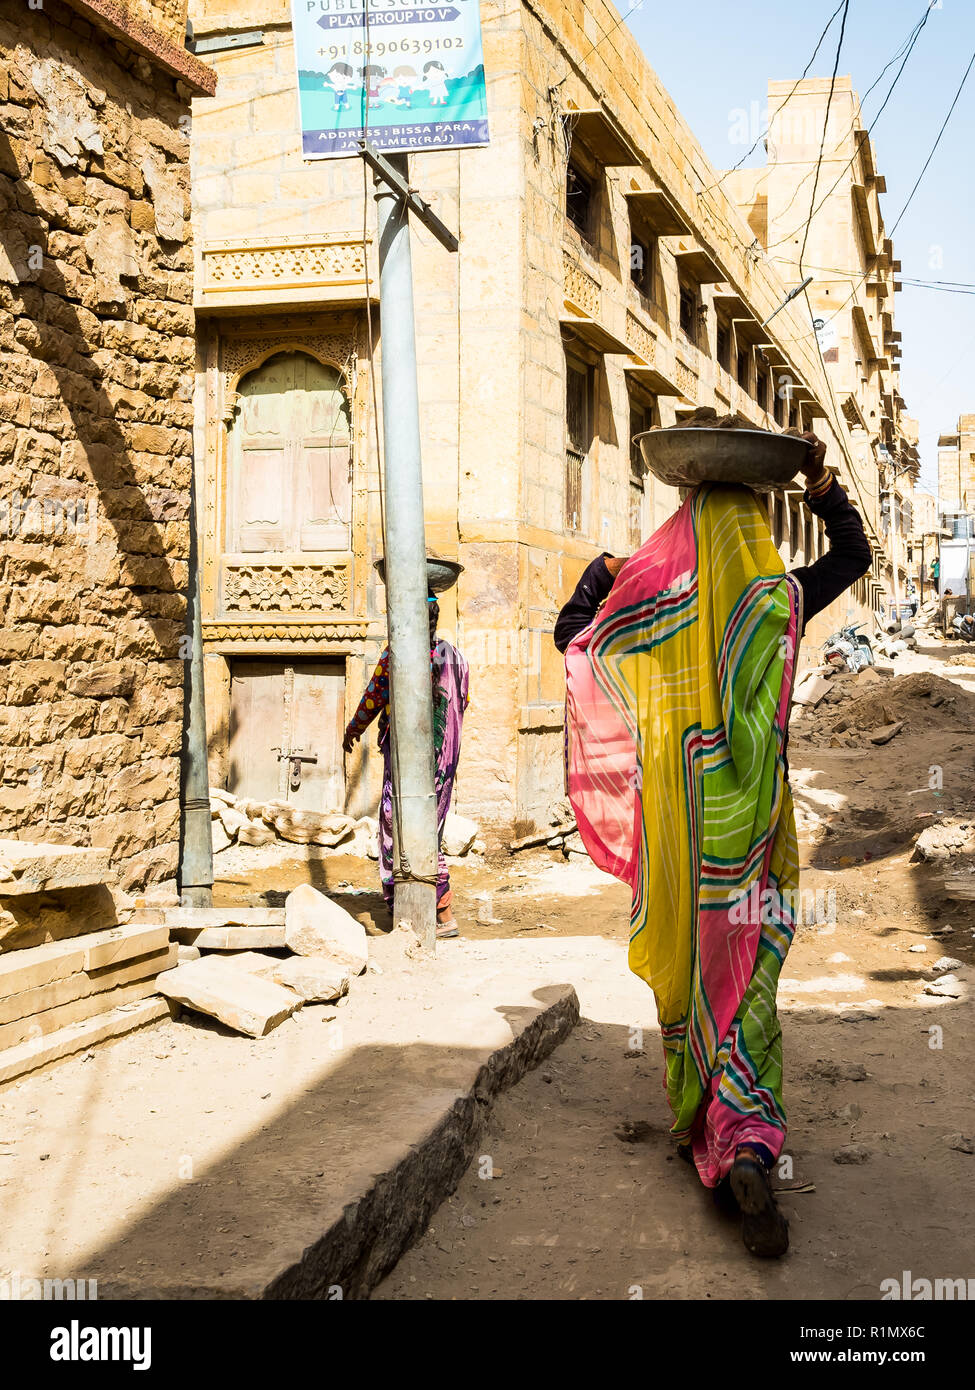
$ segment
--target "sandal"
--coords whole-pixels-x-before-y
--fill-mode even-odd
[[[447,939],[459,936],[459,929],[455,919],[452,916],[446,919],[440,920],[438,915],[438,920],[436,930],[436,939]]]
[[[744,1146],[738,1149],[730,1175],[730,1186],[742,1215],[741,1231],[743,1243],[750,1253],[761,1258],[778,1258],[785,1254],[789,1245],[788,1222],[778,1209],[772,1189],[768,1170],[754,1151]]]

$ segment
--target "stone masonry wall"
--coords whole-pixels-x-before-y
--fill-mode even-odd
[[[0,778],[0,836],[109,847],[123,888],[173,874],[176,865],[182,698],[181,640],[185,623],[194,353],[188,175],[188,94],[160,69],[98,31],[57,0],[46,0],[43,9],[6,4],[0,21]]]

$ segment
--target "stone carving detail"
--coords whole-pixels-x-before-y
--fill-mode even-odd
[[[230,624],[203,622],[203,639],[208,642],[227,642],[280,639],[293,643],[314,642],[324,640],[366,641],[367,620],[350,620],[346,622],[318,624],[303,623],[299,625],[238,623]]]
[[[628,311],[626,322],[626,341],[645,362],[651,363],[655,360],[656,344],[655,338],[633,314]]]
[[[239,565],[228,568],[224,583],[224,606],[227,611],[252,612],[297,613],[339,610],[347,608],[349,601],[349,571],[347,566],[319,565],[281,562]]]
[[[232,383],[247,371],[258,365],[274,351],[286,352],[306,349],[341,370],[340,386],[351,406],[355,385],[358,344],[358,335],[354,324],[345,332],[323,333],[317,330],[293,335],[285,320],[278,331],[247,338],[228,338],[222,342],[221,363],[224,380],[224,398],[227,403],[225,420],[230,422],[237,400],[230,401]]]
[[[600,315],[601,294],[599,283],[583,269],[569,254],[563,252],[564,274],[564,298],[579,309],[594,319],[598,319]]]
[[[361,236],[351,233],[341,236],[288,239],[256,238],[244,244],[227,242],[207,244],[203,250],[203,272],[204,290],[218,291],[239,288],[269,289],[278,286],[311,286],[364,281],[366,270],[365,247]]]
[[[680,359],[675,359],[675,382],[687,400],[692,401],[696,399],[698,387],[698,378]]]

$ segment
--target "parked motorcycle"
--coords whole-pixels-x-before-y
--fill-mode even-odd
[[[868,636],[859,631],[863,624],[852,624],[844,627],[833,635],[822,645],[825,663],[837,670],[856,672],[875,664],[872,645]]]
[[[968,641],[975,641],[975,614],[956,614],[952,620],[949,635]]]

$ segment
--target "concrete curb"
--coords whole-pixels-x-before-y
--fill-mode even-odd
[[[369,1191],[345,1208],[342,1217],[305,1251],[300,1261],[274,1278],[259,1296],[268,1299],[327,1299],[340,1289],[342,1299],[365,1299],[429,1225],[431,1215],[455,1189],[472,1160],[495,1098],[540,1064],[571,1032],[580,1019],[579,999],[571,985],[551,988],[555,996],[507,1045],[495,1051],[481,1067],[469,1092],[459,1097],[441,1121],[394,1168],[379,1176]]]

